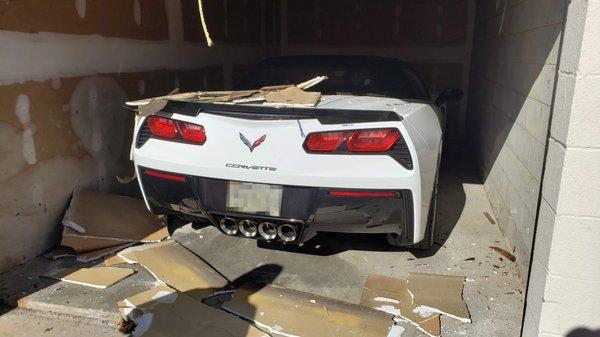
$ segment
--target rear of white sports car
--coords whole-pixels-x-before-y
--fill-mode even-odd
[[[148,208],[156,214],[174,214],[190,220],[206,219],[226,234],[261,240],[295,243],[305,242],[319,232],[386,233],[394,245],[413,245],[424,239],[434,190],[441,143],[442,128],[437,108],[426,102],[410,102],[393,98],[339,95],[322,96],[317,106],[309,108],[294,108],[170,101],[159,110],[138,120],[132,151],[137,175]]]

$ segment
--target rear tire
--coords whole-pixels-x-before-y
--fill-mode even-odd
[[[432,194],[432,198],[430,206],[428,215],[428,219],[426,229],[423,240],[418,243],[414,244],[410,244],[403,240],[402,236],[395,233],[390,233],[386,234],[386,239],[388,244],[394,247],[401,247],[409,249],[428,250],[433,246],[435,225],[436,212],[437,204],[437,178],[436,180],[436,185]]]

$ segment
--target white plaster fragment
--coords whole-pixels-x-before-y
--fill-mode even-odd
[[[24,125],[30,122],[30,102],[28,96],[23,94],[20,94],[17,98],[15,106],[15,114],[22,125]]]
[[[171,304],[175,302],[178,296],[178,292],[158,291],[152,298],[152,300],[154,300],[160,303],[169,304]]]
[[[387,337],[400,337],[405,330],[405,328],[399,325],[394,324],[388,333]]]
[[[76,10],[80,18],[84,18],[86,14],[86,0],[75,0],[75,4]]]
[[[385,302],[389,303],[400,304],[400,301],[397,300],[384,297],[376,297],[372,299],[377,302]]]
[[[59,78],[54,78],[52,79],[51,80],[51,87],[55,90],[59,90],[61,88],[62,84],[61,79]]]
[[[374,309],[381,311],[397,316],[401,316],[401,311],[395,307],[391,305],[383,305],[376,308]]]
[[[141,9],[139,0],[134,0],[133,7],[133,15],[136,25],[140,26],[141,24]]]
[[[412,310],[413,312],[418,314],[423,318],[427,318],[432,316],[433,314],[433,312],[423,306],[418,306]]]
[[[36,164],[37,160],[36,151],[33,137],[34,131],[30,128],[26,128],[22,134],[22,138],[23,146],[22,148],[23,156],[26,162],[31,165]]]

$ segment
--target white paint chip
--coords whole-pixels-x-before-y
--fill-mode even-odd
[[[23,94],[20,94],[17,98],[15,106],[15,114],[22,125],[24,125],[30,122],[30,102],[28,96]]]
[[[372,299],[378,302],[385,302],[389,303],[400,304],[400,301],[393,299],[382,297],[376,297]]]
[[[75,4],[76,10],[80,18],[84,18],[86,14],[86,0],[75,0]]]
[[[390,330],[387,336],[388,337],[400,337],[405,330],[405,328],[399,325],[393,325]]]
[[[397,316],[401,316],[401,310],[391,305],[383,305],[376,308],[374,309],[381,311]]]
[[[139,0],[134,0],[133,7],[133,15],[135,23],[139,26],[141,25],[141,9]]]

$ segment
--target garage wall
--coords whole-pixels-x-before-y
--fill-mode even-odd
[[[594,1],[574,0],[568,4],[558,75],[541,201],[527,297],[523,336],[596,336],[600,334],[600,322],[596,313],[599,306],[600,270],[596,267],[600,258],[600,250],[596,249],[600,235],[600,181],[597,176],[600,165],[600,97],[597,93],[600,86],[600,61],[598,54],[600,39],[600,3]]]
[[[468,113],[470,142],[474,148],[487,193],[498,219],[500,227],[514,251],[524,276],[528,269],[536,216],[554,86],[560,38],[563,22],[565,1],[534,0],[514,1],[479,1],[477,5]]]
[[[240,1],[203,0],[205,12],[215,46],[208,49],[200,24],[196,0],[51,0],[0,1],[0,161],[0,272],[40,254],[58,242],[59,223],[74,186],[81,185],[129,194],[136,194],[136,185],[119,185],[114,177],[131,175],[132,169],[128,157],[134,113],[124,107],[124,101],[168,93],[178,87],[184,90],[219,89],[230,85],[234,69],[255,63],[267,53],[266,27],[261,26],[262,7]]]
[[[430,0],[426,1],[404,0],[380,0],[376,1],[362,0],[347,1],[343,0],[282,0],[282,23],[281,44],[282,54],[352,54],[394,57],[413,63],[415,67],[429,87],[433,98],[445,87],[461,88],[466,91],[468,86],[472,31],[472,24],[474,16],[474,0]],[[464,130],[464,118],[466,110],[466,97],[463,103],[453,103],[449,108],[448,131],[453,134],[462,134]]]

